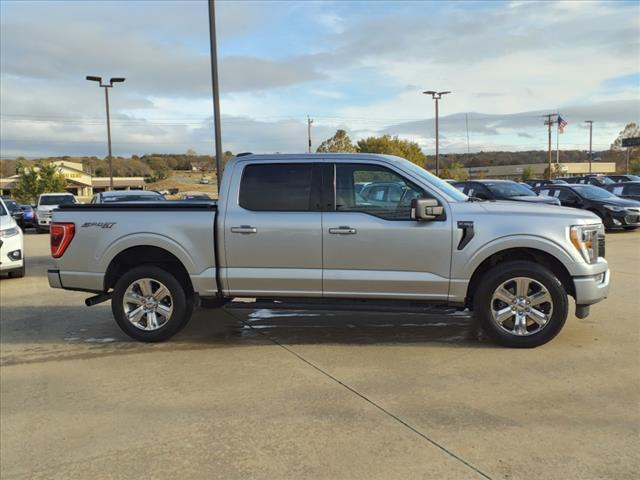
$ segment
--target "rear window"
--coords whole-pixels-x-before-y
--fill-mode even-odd
[[[57,205],[74,204],[76,203],[75,198],[71,195],[48,195],[46,196],[42,196],[40,199],[39,205]]]
[[[262,165],[254,164],[245,167],[240,186],[239,202],[240,206],[246,209],[256,211],[306,211],[311,210],[312,178],[313,164],[268,164]]]
[[[145,195],[132,195],[110,196],[106,196],[102,199],[104,203],[129,202],[161,201],[166,200],[161,195],[155,194],[147,194]]]

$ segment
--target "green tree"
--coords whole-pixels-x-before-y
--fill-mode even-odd
[[[524,167],[521,176],[521,181],[524,182],[529,179],[533,178],[534,174],[533,168],[530,166],[526,166],[528,167]]]
[[[420,166],[424,167],[426,158],[420,149],[419,145],[415,142],[400,139],[396,136],[385,135],[380,137],[368,137],[357,142],[357,151],[364,153],[377,153],[395,155],[406,159]]]
[[[554,163],[552,164],[551,173],[551,177],[549,174],[549,167],[545,168],[543,176],[546,179],[553,179],[562,176],[564,173],[564,169],[562,164],[560,163]]]
[[[342,129],[338,129],[334,135],[334,136],[322,142],[316,151],[319,152],[350,153],[358,151],[353,144],[346,131]]]
[[[66,181],[64,177],[58,170],[57,166],[50,162],[45,163],[39,163],[36,167],[28,168],[19,163],[18,170],[18,178],[14,192],[16,199],[21,202],[30,203],[35,203],[39,195],[43,193],[58,192],[64,192],[66,185]]]
[[[620,132],[618,136],[611,145],[611,150],[619,150],[623,149],[622,144],[622,140],[628,138],[636,137],[640,137],[640,126],[633,122],[626,125],[624,129]]]
[[[468,172],[460,161],[455,161],[448,167],[447,171],[448,177],[444,177],[444,170],[441,175],[441,178],[448,178],[460,181],[464,181],[468,180],[469,176]]]

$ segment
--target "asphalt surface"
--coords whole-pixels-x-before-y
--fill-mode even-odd
[[[185,330],[170,343],[148,345],[131,342],[114,324],[108,303],[88,308],[82,303],[87,294],[48,289],[48,235],[26,235],[27,275],[24,279],[0,279],[0,472],[2,479],[31,478],[186,478],[457,479],[616,479],[637,478],[640,465],[640,231],[607,234],[607,254],[612,270],[611,298],[595,306],[585,321],[571,316],[561,334],[548,345],[532,350],[507,350],[484,340],[470,319],[399,314],[253,310],[198,310]]]

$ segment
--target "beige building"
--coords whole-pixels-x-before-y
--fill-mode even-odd
[[[471,167],[466,169],[471,179],[487,178],[519,179],[525,168],[531,167],[534,178],[542,178],[545,171],[548,165],[547,163],[537,163],[535,164],[509,165],[478,167]],[[589,163],[586,162],[582,163],[561,163],[562,176],[579,176],[589,173]],[[591,173],[598,174],[614,174],[616,170],[616,166],[614,162],[592,162],[592,166]]]
[[[108,190],[110,181],[109,177],[94,177],[84,171],[81,163],[72,162],[63,160],[52,162],[57,166],[59,171],[67,180],[66,191],[82,199],[87,199],[98,193]],[[142,189],[146,188],[145,187],[144,177],[114,177],[114,190]],[[11,196],[11,192],[15,187],[18,175],[14,175],[7,178],[0,179],[0,190],[3,195]]]

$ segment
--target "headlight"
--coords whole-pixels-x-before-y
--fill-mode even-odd
[[[616,212],[621,212],[625,210],[625,207],[623,207],[612,205],[603,205],[604,207],[605,208],[611,211]]]
[[[2,230],[0,230],[0,237],[3,238],[8,238],[17,235],[19,232],[19,228],[15,227],[11,227],[13,228],[9,228]]]
[[[596,263],[598,254],[597,249],[597,238],[599,230],[599,227],[589,226],[572,226],[570,230],[570,238],[573,245],[581,254],[584,259],[587,263]]]

